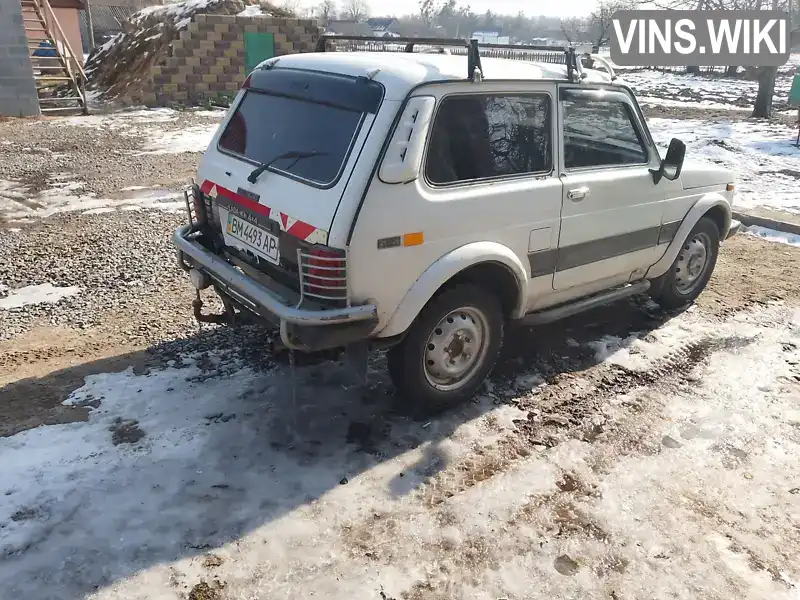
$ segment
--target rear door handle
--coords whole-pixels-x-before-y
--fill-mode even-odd
[[[573,189],[568,191],[567,196],[570,200],[579,201],[583,199],[589,195],[590,191],[588,187],[584,186],[582,187]]]

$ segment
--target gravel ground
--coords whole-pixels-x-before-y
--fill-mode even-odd
[[[178,153],[167,156],[156,154],[142,154],[141,149],[154,135],[217,123],[224,113],[215,111],[152,111],[148,114],[143,111],[131,111],[108,119],[101,114],[67,119],[17,120],[0,122],[0,160],[2,179],[18,182],[29,187],[32,194],[47,188],[57,174],[69,174],[70,178],[84,183],[83,192],[104,197],[117,197],[124,188],[132,186],[151,186],[177,189],[186,184],[194,174],[200,154],[205,148],[198,148],[196,153]]]

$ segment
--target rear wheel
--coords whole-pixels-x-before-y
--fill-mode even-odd
[[[462,284],[451,288],[434,297],[418,316],[403,341],[388,352],[389,373],[395,386],[413,406],[426,412],[441,410],[470,398],[477,390],[491,370],[502,344],[504,319],[500,302],[492,293],[472,284]]]
[[[719,244],[719,231],[715,223],[706,216],[699,220],[686,239],[669,271],[652,282],[650,293],[651,297],[664,308],[678,308],[693,302],[705,288],[713,272],[717,260]]]

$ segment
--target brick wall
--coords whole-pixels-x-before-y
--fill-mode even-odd
[[[23,26],[21,5],[19,0],[0,0],[0,116],[34,116],[40,114],[39,103],[30,59],[28,53],[26,33]]]
[[[175,103],[196,104],[222,96],[233,97],[245,79],[245,33],[273,33],[275,56],[312,51],[321,32],[315,20],[307,19],[260,17],[244,17],[229,15],[196,15],[188,27],[180,32],[180,37],[172,42],[170,52],[166,59],[151,67],[150,80],[130,95],[130,103],[152,106],[161,106]]]

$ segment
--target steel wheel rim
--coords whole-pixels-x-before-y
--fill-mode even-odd
[[[707,234],[700,232],[690,237],[681,248],[674,268],[675,278],[675,286],[678,293],[688,295],[699,285],[707,271],[711,256],[711,240]]]
[[[482,311],[474,307],[462,307],[450,312],[441,319],[433,329],[427,339],[422,360],[426,379],[431,386],[441,391],[454,391],[464,386],[471,378],[483,362],[488,349],[489,333],[488,320]]]

